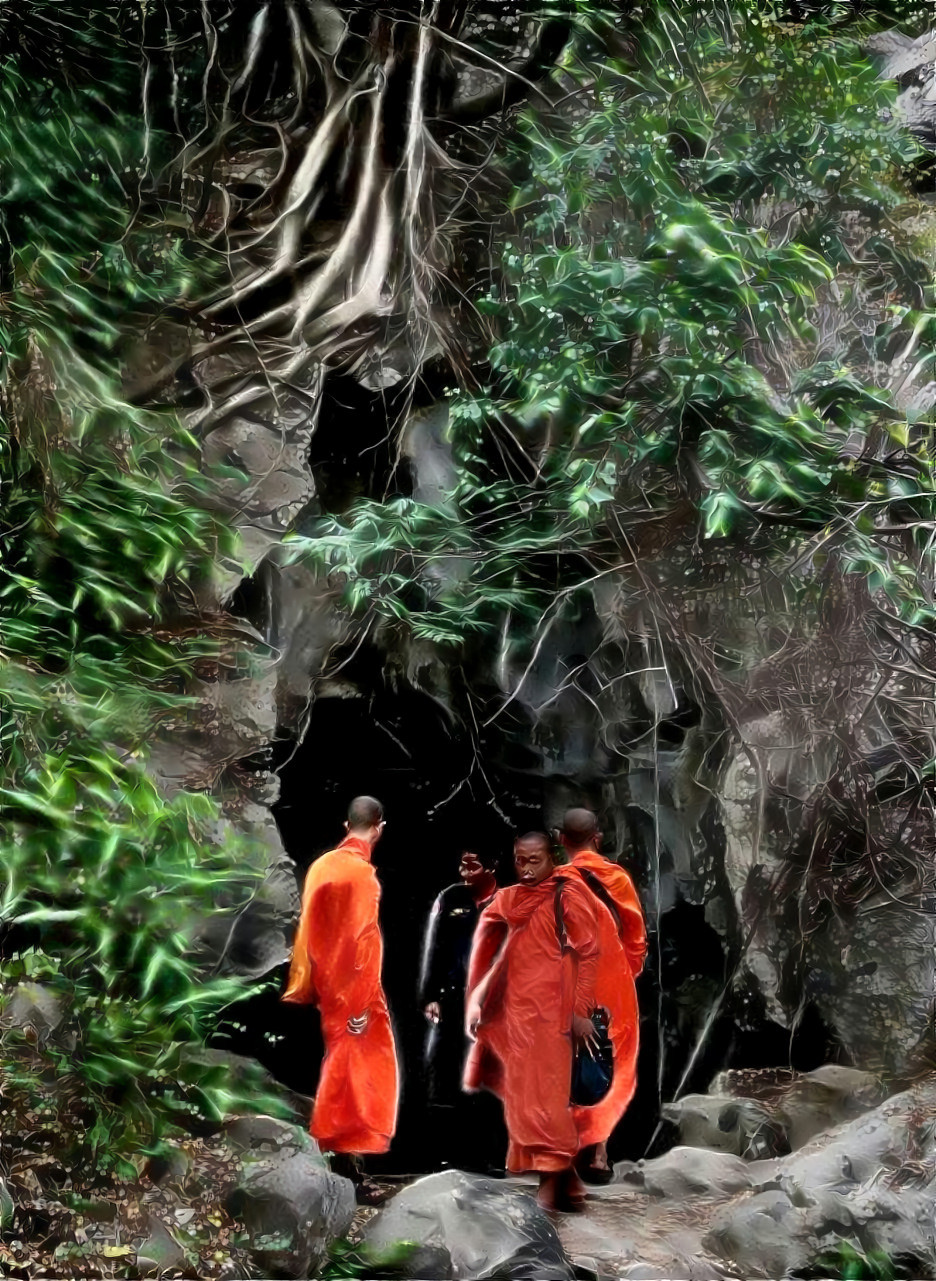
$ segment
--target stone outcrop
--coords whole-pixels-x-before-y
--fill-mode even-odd
[[[241,1173],[236,1186],[228,1195],[225,1208],[245,1225],[251,1255],[266,1276],[306,1278],[323,1262],[328,1244],[348,1231],[356,1208],[353,1184],[329,1170],[314,1141],[298,1127],[266,1117],[241,1118],[227,1127],[227,1139],[240,1157]]]
[[[827,1065],[808,1073],[729,1071],[718,1073],[707,1094],[691,1094],[663,1106],[663,1117],[678,1127],[681,1141],[690,1147],[728,1152],[754,1162],[796,1150],[818,1133],[856,1117],[880,1104],[885,1092],[882,1081],[873,1074],[835,1065]]]
[[[744,1161],[722,1149],[678,1147],[653,1160],[618,1164],[614,1183],[590,1191],[586,1216],[564,1216],[559,1225],[561,1239],[571,1258],[587,1257],[599,1277],[624,1277],[631,1281],[704,1281],[735,1277],[784,1279],[887,1275],[924,1281],[936,1277],[936,1128],[936,1077],[931,1076],[864,1113],[816,1133],[796,1151],[778,1158]],[[805,1077],[801,1097],[815,1094],[824,1077],[819,1072]],[[826,1089],[846,1086],[843,1078],[825,1068]],[[869,1102],[864,1083],[853,1080],[851,1098]],[[849,1090],[837,1089],[839,1101],[849,1096]]]
[[[403,1190],[368,1226],[364,1239],[373,1247],[386,1247],[400,1241],[413,1241],[421,1246],[446,1249],[451,1260],[452,1276],[459,1281],[489,1281],[502,1277],[517,1281],[532,1281],[549,1276],[550,1281],[571,1281],[574,1273],[553,1226],[532,1195],[505,1186],[501,1182],[455,1169],[423,1178]]]
[[[727,1207],[714,1218],[703,1244],[751,1277],[783,1277],[796,1274],[845,1248],[865,1257],[885,1256],[901,1269],[901,1275],[924,1278],[936,1275],[936,1226],[932,1215],[936,1188],[936,1138],[932,1121],[936,1104],[936,1082],[932,1077],[859,1118],[821,1133],[788,1158],[766,1164],[750,1195]]]
[[[565,805],[585,800],[605,811],[608,841],[636,867],[651,926],[666,935],[666,913],[679,903],[698,908],[717,937],[733,983],[722,1001],[723,964],[693,973],[673,995],[686,1045],[707,1036],[715,1013],[746,1028],[795,1031],[808,1010],[855,1065],[908,1075],[932,1039],[930,1012],[936,976],[936,915],[925,911],[927,888],[908,876],[880,883],[881,861],[864,867],[872,884],[847,895],[802,855],[826,820],[814,810],[815,798],[839,767],[837,725],[848,725],[858,759],[872,761],[869,806],[891,830],[866,834],[854,805],[836,818],[852,839],[841,859],[850,877],[872,847],[909,843],[922,866],[932,862],[931,836],[921,827],[904,834],[894,797],[874,799],[876,755],[893,747],[893,727],[871,726],[862,710],[880,681],[872,642],[851,612],[827,626],[813,618],[784,659],[763,638],[755,615],[724,607],[736,567],[703,562],[696,550],[700,580],[678,625],[687,641],[664,652],[652,611],[632,603],[633,585],[622,575],[598,576],[591,609],[551,614],[532,654],[512,641],[505,621],[503,641],[466,656],[470,682],[510,710],[489,733],[525,759],[517,774],[541,779],[546,821],[554,824]],[[232,934],[207,939],[231,966],[252,977],[271,973],[287,956],[298,897],[290,862],[269,811],[279,789],[267,755],[271,742],[305,734],[316,698],[371,696],[344,669],[329,670],[327,658],[346,642],[366,645],[385,668],[387,685],[435,699],[458,737],[474,742],[473,713],[453,690],[450,653],[371,621],[361,636],[338,606],[340,584],[289,559],[281,542],[289,528],[323,508],[327,468],[313,461],[333,378],[360,389],[363,400],[349,410],[336,401],[327,412],[340,423],[372,412],[365,398],[392,394],[439,352],[432,342],[418,343],[401,316],[384,317],[340,376],[297,348],[294,377],[264,382],[247,342],[197,363],[191,377],[206,395],[190,423],[217,478],[211,500],[237,533],[239,544],[200,588],[200,605],[209,614],[231,614],[242,629],[235,662],[197,681],[201,712],[154,752],[153,768],[166,785],[209,788],[222,798],[229,822],[257,837],[266,859],[267,886]],[[446,434],[445,404],[418,404],[400,425],[397,467],[416,501],[442,504],[455,474]],[[932,106],[931,39],[891,35],[880,46],[883,74],[913,79],[901,99],[909,119]],[[641,531],[640,554],[669,573],[663,593],[690,570],[678,530]],[[704,684],[689,641],[705,632],[744,657],[744,672]],[[935,389],[897,369],[877,371],[900,403],[922,413]],[[466,571],[463,560],[448,557],[425,568],[429,583],[451,583]],[[803,706],[780,712],[771,691],[793,680]],[[236,181],[266,181],[258,163],[241,157]],[[750,1116],[730,1131],[750,1138]],[[810,710],[822,701],[828,723]]]

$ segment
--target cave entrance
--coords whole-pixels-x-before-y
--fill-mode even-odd
[[[312,706],[308,727],[300,746],[290,745],[280,771],[281,796],[273,811],[287,852],[294,859],[300,882],[311,860],[340,841],[349,800],[357,794],[373,794],[384,804],[387,826],[373,858],[382,887],[381,918],[385,949],[384,984],[394,1021],[402,1070],[401,1113],[392,1151],[380,1164],[387,1170],[419,1172],[427,1158],[421,1063],[427,1027],[416,997],[427,916],[436,893],[456,880],[460,851],[472,845],[496,852],[507,873],[515,831],[541,825],[541,780],[533,774],[508,777],[496,759],[486,764],[483,776],[475,766],[475,750],[468,735],[437,698],[387,678],[380,654],[360,651],[334,682],[326,683]],[[252,1051],[285,1085],[308,1096],[315,1092],[321,1055],[317,1015],[299,1007],[280,1006],[279,1011],[267,1010],[261,1020],[280,1041],[259,1043],[255,1033]],[[495,807],[485,777],[494,789]]]
[[[426,1028],[416,995],[426,920],[435,894],[456,879],[459,853],[471,844],[499,854],[503,884],[511,881],[510,855],[515,833],[544,827],[544,811],[554,814],[566,804],[585,803],[600,807],[600,777],[576,781],[544,773],[542,756],[531,748],[531,728],[516,711],[475,740],[441,700],[387,671],[381,651],[364,646],[334,662],[335,677],[321,682],[302,741],[278,744],[281,796],[273,812],[300,882],[313,858],[340,841],[348,801],[357,794],[374,794],[384,805],[388,825],[374,855],[382,889],[381,918],[385,948],[384,983],[394,1020],[402,1069],[401,1115],[391,1152],[373,1166],[386,1172],[420,1173],[431,1159],[422,1065]],[[726,1067],[790,1065],[807,1071],[834,1056],[824,1029],[807,1022],[795,1037],[755,1016],[747,1027],[726,1000],[693,1061],[699,1016],[731,977],[723,941],[705,919],[705,909],[678,900],[662,907],[638,989],[641,1012],[641,1044],[637,1095],[611,1142],[612,1159],[634,1158],[664,1150],[676,1137],[670,1126],[659,1126],[659,1102],[672,1096],[688,1063],[695,1061],[680,1093],[705,1090],[714,1073]],[[258,1059],[287,1087],[310,1097],[316,1090],[322,1051],[317,1015],[312,1009],[282,1004],[277,996],[285,984],[285,967],[273,977],[276,991],[238,1008],[241,1033],[218,1042]],[[647,908],[655,897],[653,859],[661,857],[652,819],[645,814],[642,829],[632,834],[628,859]]]

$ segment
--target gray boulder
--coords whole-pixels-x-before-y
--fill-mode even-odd
[[[762,1103],[721,1093],[688,1095],[676,1102],[663,1104],[662,1117],[678,1126],[681,1143],[687,1146],[725,1152],[751,1160],[763,1159],[789,1151],[786,1131],[780,1118],[768,1107]]]
[[[759,1193],[717,1215],[703,1241],[703,1246],[717,1256],[731,1261],[746,1277],[775,1278],[786,1277],[815,1261],[817,1252],[809,1229],[806,1210],[793,1205],[785,1192],[777,1189]]]
[[[777,1173],[769,1181],[795,1194],[826,1188],[851,1194],[862,1184],[880,1175],[882,1170],[895,1169],[903,1164],[908,1152],[917,1147],[922,1155],[931,1160],[936,1153],[933,1135],[924,1127],[919,1136],[914,1133],[917,1127],[914,1117],[917,1110],[916,1099],[927,1099],[925,1115],[930,1122],[936,1100],[936,1081],[896,1096],[875,1110],[851,1122],[822,1133],[777,1165]]]
[[[784,1093],[781,1111],[792,1150],[796,1150],[820,1132],[851,1120],[877,1106],[883,1100],[884,1090],[880,1079],[871,1073],[836,1065],[827,1065],[795,1078]]]
[[[756,1161],[798,1149],[820,1132],[855,1118],[880,1104],[886,1093],[880,1079],[875,1074],[837,1065],[827,1065],[804,1074],[729,1070],[716,1076],[707,1095],[691,1095],[663,1107],[663,1116],[679,1126],[681,1140],[689,1145],[731,1151]]]
[[[45,984],[31,980],[23,980],[10,990],[3,1008],[0,1026],[21,1031],[29,1038],[40,1045],[44,1045],[51,1040],[57,1041],[69,1048],[75,1048],[75,1034],[66,1028],[67,1011],[63,998]]]
[[[424,1247],[443,1247],[450,1254],[454,1281],[487,1281],[494,1278],[541,1281],[572,1281],[574,1270],[547,1215],[541,1210],[532,1196],[488,1178],[454,1169],[422,1178],[399,1193],[368,1225],[364,1241],[378,1249],[406,1240]]]
[[[936,1199],[936,1079],[932,1078],[887,1101],[872,1112],[819,1135],[790,1157],[762,1165],[763,1177],[757,1180],[757,1166],[748,1167],[756,1179],[755,1194],[729,1205],[715,1216],[702,1245],[751,1277],[784,1277],[817,1265],[824,1256],[833,1256],[845,1243],[859,1255],[884,1254],[901,1265],[903,1276],[936,1277],[936,1227],[933,1210]]]
[[[241,1173],[225,1204],[232,1216],[241,1220],[247,1233],[249,1254],[262,1269],[265,1277],[306,1278],[324,1259],[329,1242],[345,1234],[355,1213],[355,1194],[350,1181],[330,1172],[314,1141],[298,1127],[267,1117],[238,1118],[226,1127],[227,1140],[240,1157]]]
[[[721,1198],[752,1188],[752,1178],[749,1168],[741,1158],[729,1152],[716,1152],[680,1145],[660,1157],[643,1163],[643,1181],[646,1192],[651,1196],[682,1200],[688,1198]]]

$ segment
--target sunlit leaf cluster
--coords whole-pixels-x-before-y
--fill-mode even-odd
[[[3,826],[0,842],[0,944],[4,985],[37,982],[58,1001],[63,1020],[54,1037],[38,1046],[8,1030],[1,1038],[0,1057],[11,1079],[51,1071],[65,1098],[80,1097],[92,1115],[84,1141],[104,1166],[150,1146],[179,1118],[214,1118],[258,1102],[235,1092],[226,1071],[194,1063],[188,1053],[215,1027],[219,1011],[245,993],[243,984],[221,973],[199,945],[199,922],[214,912],[234,920],[256,892],[262,875],[246,842],[218,841],[218,807],[205,796],[184,794],[167,801],[145,770],[147,748],[165,720],[184,716],[191,662],[217,647],[193,617],[193,588],[229,538],[207,511],[195,444],[171,415],[136,408],[124,395],[130,337],[184,297],[190,282],[182,241],[140,211],[133,194],[154,141],[127,94],[140,69],[120,62],[126,51],[95,47],[97,82],[38,75],[33,50],[8,42],[0,66],[0,245],[6,273],[0,311],[3,376],[0,679]]]
[[[908,390],[927,381],[936,337],[930,248],[919,236],[911,174],[921,150],[895,112],[895,86],[881,81],[844,9],[816,5],[795,23],[780,5],[645,5],[637,25],[601,21],[592,5],[565,62],[563,87],[583,105],[565,114],[530,108],[503,162],[514,176],[513,224],[504,232],[499,278],[480,306],[495,336],[475,386],[452,395],[449,435],[459,478],[445,509],[421,509],[408,500],[360,506],[347,521],[321,525],[303,552],[344,577],[347,604],[406,619],[419,635],[456,641],[514,611],[540,617],[557,592],[639,558],[641,535],[654,521],[682,531],[682,542],[743,549],[809,580],[814,552],[862,575],[895,614],[916,624],[930,619],[930,560],[936,489],[928,432]]]

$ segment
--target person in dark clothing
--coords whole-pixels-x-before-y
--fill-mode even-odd
[[[498,1111],[491,1110],[487,1097],[466,1095],[462,1089],[462,1076],[468,1044],[464,1028],[467,969],[475,930],[480,914],[498,890],[495,856],[465,850],[458,867],[460,882],[447,887],[435,899],[429,916],[424,945],[419,1000],[429,1026],[424,1056],[427,1102],[436,1114],[433,1119],[440,1146],[439,1163],[494,1172],[503,1166],[500,1149],[505,1147],[506,1137]]]

